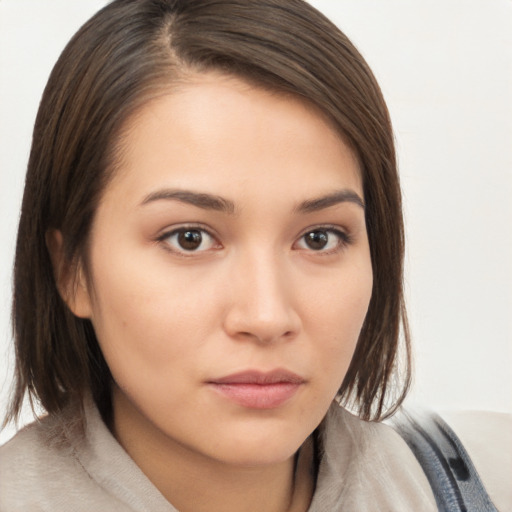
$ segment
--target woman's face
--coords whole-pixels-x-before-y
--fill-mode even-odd
[[[355,156],[320,113],[295,98],[269,92],[234,78],[205,73],[178,90],[150,102],[126,127],[119,170],[104,192],[91,232],[89,262],[90,287],[79,287],[72,307],[77,315],[91,319],[102,350],[114,378],[114,431],[123,432],[123,422],[137,422],[138,436],[146,437],[147,446],[178,447],[185,452],[233,464],[266,464],[288,459],[322,420],[348,369],[372,292],[372,272],[364,214],[361,176]]]

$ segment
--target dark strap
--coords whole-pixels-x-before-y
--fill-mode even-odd
[[[402,410],[391,419],[390,424],[402,437],[411,449],[422,467],[432,488],[439,512],[497,512],[467,452],[454,432],[441,417],[434,413],[422,412],[417,414]]]

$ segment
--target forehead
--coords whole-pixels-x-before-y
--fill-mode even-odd
[[[286,183],[288,194],[304,194],[309,189],[329,189],[349,186],[360,192],[362,188],[359,167],[356,156],[323,113],[309,103],[294,96],[258,87],[238,78],[212,73],[197,74],[175,89],[150,101],[128,120],[123,131],[119,165],[112,185],[125,187],[125,193],[147,191],[156,186],[198,187],[205,191],[217,193],[243,190],[245,195],[258,192],[258,184],[282,186]]]

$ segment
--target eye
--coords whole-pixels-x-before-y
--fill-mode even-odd
[[[345,233],[337,229],[329,228],[318,228],[307,232],[298,240],[297,245],[299,249],[307,250],[311,250],[316,252],[331,253],[341,249],[350,242],[349,236]]]
[[[160,239],[168,245],[170,249],[176,252],[181,253],[203,252],[216,247],[219,245],[215,238],[202,228],[179,228],[163,235]]]

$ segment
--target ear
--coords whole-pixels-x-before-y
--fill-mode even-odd
[[[47,231],[45,238],[47,248],[49,252],[52,264],[54,276],[57,288],[61,297],[75,316],[82,318],[91,318],[92,314],[91,300],[81,261],[74,263],[67,261],[64,251],[64,244],[62,234],[60,230],[52,229]]]

